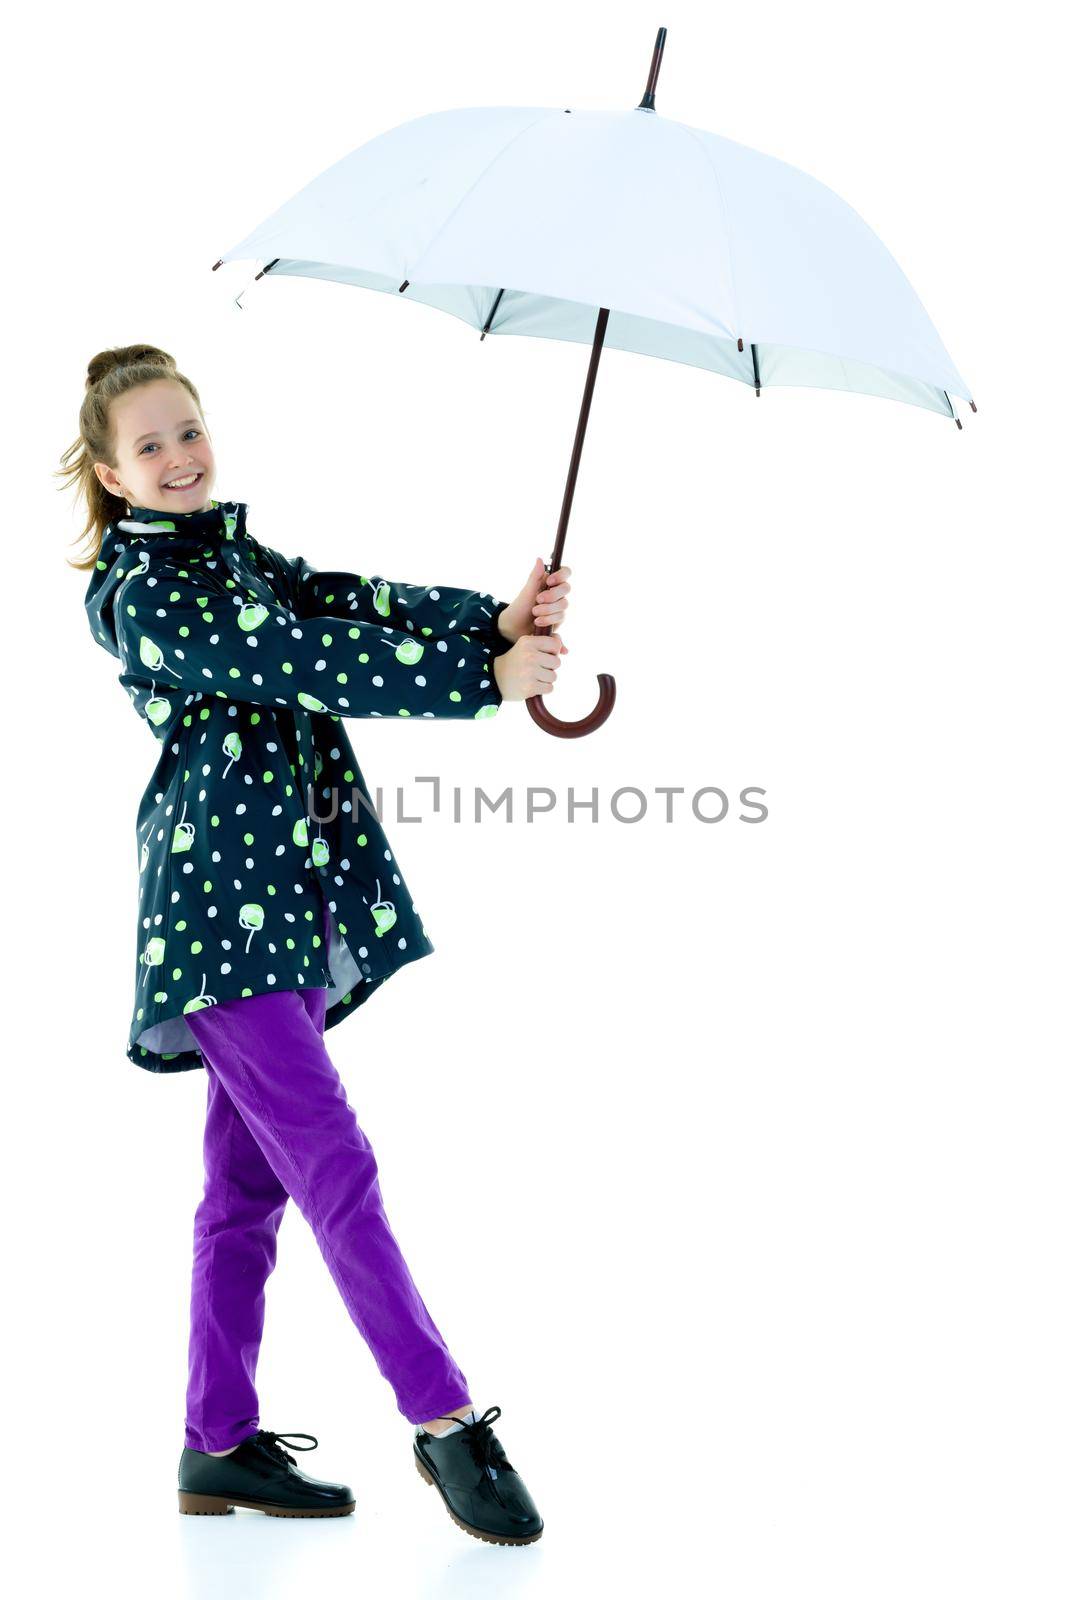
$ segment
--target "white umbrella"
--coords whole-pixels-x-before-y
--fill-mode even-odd
[[[215,263],[251,258],[267,261],[256,277],[288,275],[321,278],[402,295],[451,313],[487,335],[523,334],[593,345],[550,573],[559,567],[600,351],[605,346],[705,367],[755,389],[788,386],[834,388],[916,404],[959,421],[951,396],[975,403],[912,287],[879,238],[836,193],[795,167],[727,139],[659,116],[653,103],[667,30],[659,29],[643,102],[631,111],[595,112],[555,108],[474,108],[432,113],[392,129],[351,152],[304,187]],[[540,697],[526,702],[539,726],[572,737],[601,725],[614,703],[614,678],[599,673],[600,701],[589,717],[568,724],[550,715]]]

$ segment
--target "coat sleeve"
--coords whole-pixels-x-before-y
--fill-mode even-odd
[[[169,576],[153,568],[153,575],[134,575],[126,581],[116,612],[116,636],[126,675],[140,680],[262,705],[278,705],[346,716],[489,718],[502,703],[487,639],[459,626],[443,635],[416,635],[382,616],[336,616],[318,612],[298,617],[284,606],[243,600],[238,594],[221,593],[187,574]]]
[[[290,567],[296,606],[299,616],[324,614],[389,625],[418,637],[440,639],[460,632],[489,645],[492,657],[510,648],[510,642],[499,632],[498,615],[509,603],[490,594],[442,585],[421,586],[376,575],[361,576],[345,571],[317,571],[301,556],[291,560]]]

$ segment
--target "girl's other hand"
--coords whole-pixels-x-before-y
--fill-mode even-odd
[[[524,635],[509,649],[496,656],[492,664],[497,685],[504,701],[524,700],[532,697],[551,693],[561,656],[566,650],[559,635],[549,634],[544,636]]]
[[[503,636],[513,643],[522,637],[533,635],[535,627],[544,626],[554,629],[561,623],[568,603],[567,596],[570,591],[569,578],[573,569],[566,565],[546,577],[545,562],[538,556],[523,588],[513,601],[499,613],[497,624]]]

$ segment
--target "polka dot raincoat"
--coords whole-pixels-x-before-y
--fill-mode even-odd
[[[495,623],[506,602],[455,587],[424,587],[344,572],[321,572],[262,545],[247,531],[245,502],[212,502],[208,510],[168,515],[138,507],[108,526],[84,600],[95,639],[122,663],[119,679],[159,746],[158,759],[139,806],[136,828],[139,892],[133,1013],[126,1055],[136,1064],[160,1074],[203,1065],[185,1016],[221,1001],[278,989],[327,988],[327,1029],[351,1014],[398,968],[433,951],[360,773],[342,718],[375,717],[490,719],[502,702],[491,662],[508,645]],[[324,900],[329,909],[329,940],[322,940]]]

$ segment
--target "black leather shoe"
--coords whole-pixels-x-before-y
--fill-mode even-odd
[[[542,1535],[543,1522],[519,1474],[508,1460],[490,1425],[500,1414],[500,1407],[494,1405],[473,1423],[462,1422],[462,1431],[438,1437],[424,1431],[413,1440],[416,1463],[422,1478],[438,1490],[452,1519],[467,1532],[487,1542],[512,1545],[531,1543]]]
[[[318,1441],[311,1434],[281,1434],[260,1429],[227,1455],[215,1456],[185,1446],[178,1469],[179,1511],[186,1514],[224,1515],[238,1506],[259,1510],[270,1516],[340,1516],[353,1512],[356,1503],[349,1486],[310,1478],[297,1468],[294,1458],[278,1442],[283,1439],[289,1444],[296,1438],[312,1439],[311,1445],[292,1445],[296,1450],[316,1449]]]

